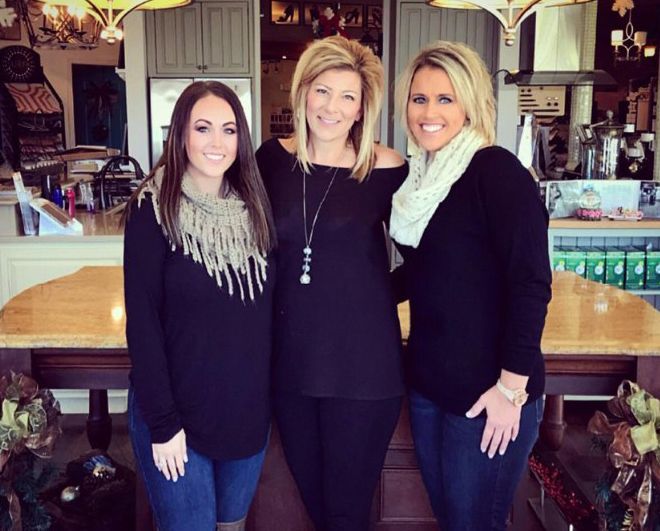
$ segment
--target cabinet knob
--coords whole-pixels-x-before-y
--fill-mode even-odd
[[[203,69],[202,65],[197,65],[196,69],[197,68],[199,70],[203,70]]]
[[[208,66],[207,65],[203,65],[202,68],[202,70],[207,70],[208,68]]]

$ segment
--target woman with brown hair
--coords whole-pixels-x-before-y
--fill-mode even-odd
[[[125,233],[124,265],[128,347],[132,361],[129,398],[129,428],[139,472],[143,476],[159,530],[210,529],[241,530],[256,488],[268,438],[270,415],[269,406],[272,298],[274,266],[270,253],[274,245],[270,206],[256,164],[246,120],[238,98],[230,88],[216,81],[194,82],[183,91],[174,108],[169,135],[163,156],[129,203]]]
[[[407,175],[407,165],[397,153],[374,143],[374,128],[379,112],[383,90],[383,70],[378,58],[367,48],[337,35],[312,43],[302,55],[293,76],[291,94],[295,132],[291,139],[266,141],[256,154],[272,204],[278,236],[278,275],[275,298],[274,408],[286,458],[310,517],[319,531],[362,531],[368,528],[371,504],[388,444],[399,415],[403,391],[400,334],[393,291],[390,282],[384,223],[389,218],[391,196]]]

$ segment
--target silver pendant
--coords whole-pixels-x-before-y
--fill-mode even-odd
[[[311,269],[311,257],[312,251],[309,246],[305,246],[303,250],[303,262],[302,269],[303,273],[300,278],[300,284],[306,285],[311,283],[311,277],[309,273]]]

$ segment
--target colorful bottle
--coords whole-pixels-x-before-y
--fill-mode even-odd
[[[56,184],[53,188],[51,194],[51,201],[61,208],[65,207],[64,206],[64,199],[61,186],[60,184]]]
[[[66,190],[66,194],[68,206],[68,213],[70,218],[75,218],[75,189],[71,187]]]

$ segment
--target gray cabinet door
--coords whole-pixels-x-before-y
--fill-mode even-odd
[[[409,60],[413,58],[421,48],[436,40],[456,41],[466,43],[475,49],[480,55],[492,74],[497,70],[500,38],[500,25],[492,15],[481,9],[469,10],[448,9],[431,7],[421,1],[412,0],[399,3],[398,16],[399,14],[395,66],[396,76],[400,75]],[[405,154],[407,146],[405,136],[399,125],[399,120],[394,119],[394,148]]]
[[[148,39],[155,45],[153,54],[155,74],[202,74],[203,57],[202,50],[202,37],[199,24],[201,9],[200,4],[195,3],[187,7],[165,10],[158,10],[153,13],[153,39]]]
[[[204,74],[247,74],[251,73],[250,62],[250,49],[252,45],[249,18],[249,2],[224,2],[206,2],[201,4],[203,54],[204,60],[203,64]]]
[[[397,48],[397,73],[399,73],[411,58],[423,47],[433,41],[440,40],[456,41],[466,43],[475,49],[481,56],[491,72],[496,71],[500,34],[500,27],[495,18],[484,10],[467,10],[434,8],[423,3],[413,2],[402,2],[400,5],[399,40]]]

